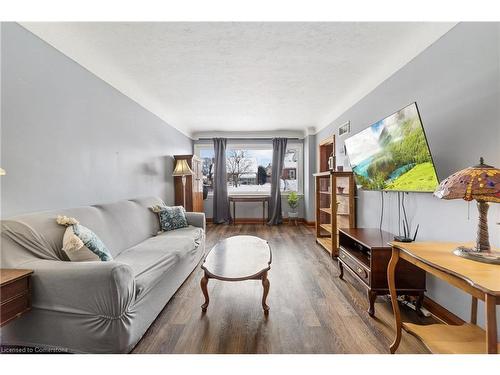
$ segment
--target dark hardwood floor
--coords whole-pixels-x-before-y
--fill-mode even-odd
[[[199,265],[170,301],[133,351],[133,353],[368,353],[389,353],[388,349],[393,337],[393,318],[390,303],[379,296],[376,305],[376,318],[368,317],[365,290],[346,272],[344,282],[338,278],[338,267],[325,251],[315,243],[313,229],[305,226],[269,226],[245,224],[236,226],[222,225],[209,225],[207,229],[207,251],[220,239],[241,234],[255,235],[268,240],[273,252],[273,260],[269,274],[270,292],[267,301],[270,308],[269,317],[265,317],[261,305],[262,287],[260,281],[226,282],[215,280],[209,280],[210,303],[207,313],[203,314],[200,307],[204,300],[199,283],[203,275]],[[414,336],[405,333],[397,353],[429,353]],[[415,312],[403,307],[402,312],[406,320],[429,322],[431,320],[418,318]]]

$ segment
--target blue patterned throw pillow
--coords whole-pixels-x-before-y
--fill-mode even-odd
[[[109,261],[113,260],[112,255],[104,244],[100,239],[94,232],[87,228],[79,224],[73,225],[74,234],[81,240],[88,249],[98,256],[101,261]]]
[[[57,223],[67,227],[63,237],[63,245],[62,250],[70,261],[95,261],[99,260],[104,261],[109,261],[113,260],[111,253],[104,244],[94,232],[88,228],[80,224],[75,218],[59,215],[56,220]]]
[[[185,210],[183,206],[174,206],[170,207],[166,206],[157,206],[152,209],[158,214],[160,223],[160,227],[162,231],[168,231],[181,228],[187,227],[188,225],[185,213]]]

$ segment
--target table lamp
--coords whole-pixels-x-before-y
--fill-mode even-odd
[[[0,176],[6,175],[6,171],[2,168],[0,168]]]
[[[172,175],[175,177],[176,176],[181,176],[182,178],[183,190],[183,203],[184,209],[186,206],[186,192],[185,188],[186,182],[186,176],[191,175],[193,175],[193,172],[185,159],[179,159],[176,163],[175,168]]]
[[[500,203],[500,170],[494,167],[484,164],[484,160],[481,156],[479,165],[467,168],[457,172],[442,181],[434,193],[438,198],[447,199],[463,199],[467,201],[476,200],[479,213],[479,220],[477,233],[476,246],[472,248],[461,246],[453,251],[453,254],[466,258],[486,263],[500,264],[500,252],[494,250],[490,247],[488,231],[487,216],[490,202]]]

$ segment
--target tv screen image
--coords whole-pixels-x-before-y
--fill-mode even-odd
[[[438,185],[438,180],[433,162],[417,107],[415,102],[351,137],[345,140],[346,151],[358,185],[367,190],[405,191],[418,192],[433,192]]]

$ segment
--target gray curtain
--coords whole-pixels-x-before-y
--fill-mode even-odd
[[[272,171],[271,180],[271,192],[269,204],[270,216],[269,225],[275,225],[280,224],[283,222],[281,206],[281,202],[280,181],[282,173],[287,144],[287,138],[273,138],[273,145]]]
[[[213,138],[214,148],[215,160],[214,164],[213,199],[213,223],[219,224],[222,223],[228,223],[231,221],[230,210],[227,187],[226,158],[226,150],[227,138]]]

